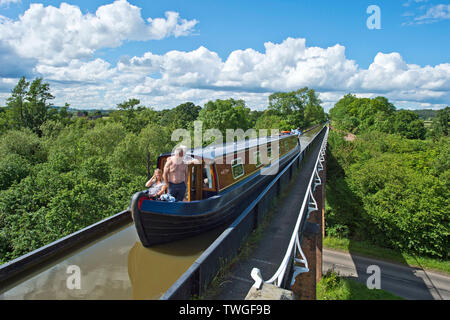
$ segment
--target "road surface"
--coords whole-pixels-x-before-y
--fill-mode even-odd
[[[374,271],[368,272],[368,267],[372,265],[378,266],[380,271],[380,288],[397,295],[406,299],[419,300],[450,300],[450,276],[443,274],[405,265],[387,262],[383,261],[359,256],[351,254],[327,249],[323,248],[323,271],[325,275],[327,270],[333,268],[342,276],[348,277],[366,284],[369,277],[371,277],[369,283],[374,284]]]

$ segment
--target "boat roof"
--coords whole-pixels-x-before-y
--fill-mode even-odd
[[[295,134],[284,134],[286,135],[272,136],[262,137],[249,139],[245,140],[241,140],[236,142],[231,142],[220,144],[213,144],[206,147],[201,147],[192,149],[186,151],[186,154],[191,156],[198,157],[202,157],[205,159],[214,159],[232,153],[237,152],[260,145],[275,141],[281,140],[289,137],[298,136]]]

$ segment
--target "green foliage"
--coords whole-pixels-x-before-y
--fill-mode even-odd
[[[171,151],[171,149],[174,144],[171,140],[171,133],[169,129],[158,125],[151,124],[143,129],[139,135],[137,135],[130,133],[118,144],[111,156],[110,161],[114,168],[122,168],[135,175],[147,176],[148,172],[146,171],[156,166],[156,158],[162,153]]]
[[[7,131],[4,135],[0,136],[0,158],[5,158],[11,154],[16,154],[22,157],[27,160],[31,163],[35,164],[46,160],[47,154],[45,149],[41,141],[38,136],[29,129],[23,129],[21,130],[13,130]]]
[[[353,95],[347,94],[335,104],[335,105],[330,111],[330,115],[336,127],[345,131],[356,133],[360,131],[368,131],[372,126],[383,125],[378,123],[391,116],[395,112],[395,108],[385,97],[378,97],[373,99],[365,98],[357,98]]]
[[[250,109],[245,106],[245,102],[242,100],[227,99],[229,100],[218,100],[214,101],[209,101],[199,113],[198,120],[203,121],[203,128],[206,129],[214,128],[220,130],[223,136],[226,137],[226,129],[237,129],[239,128],[245,131],[250,127],[249,117]]]
[[[426,133],[423,121],[419,120],[418,115],[412,111],[406,110],[398,110],[394,115],[391,123],[392,127],[391,133],[397,133],[408,139],[423,139]]]
[[[320,105],[321,102],[314,90],[306,87],[295,91],[284,93],[286,92],[277,92],[269,96],[269,106],[267,112],[271,115],[283,116],[285,123],[281,124],[285,127],[293,128],[310,126],[325,121],[326,119],[323,109]]]
[[[442,136],[448,136],[449,127],[450,113],[450,107],[447,106],[445,109],[440,109],[442,110],[437,111],[437,115],[433,120],[431,128],[430,133],[429,135],[435,139],[437,139]]]
[[[437,110],[427,109],[422,109],[418,110],[413,110],[413,112],[417,114],[421,120],[431,120],[436,117],[437,113]]]
[[[40,126],[48,119],[52,117],[52,112],[48,111],[51,104],[47,104],[47,101],[55,98],[51,95],[49,85],[48,83],[44,83],[42,78],[37,78],[30,84],[23,76],[12,91],[12,95],[7,100],[7,105],[10,109],[10,126],[13,128],[28,128],[40,135],[41,133]]]
[[[332,131],[330,135],[327,157],[328,174],[327,183],[326,223],[333,236],[348,236],[358,239],[368,240],[375,244],[416,254],[432,256],[445,259],[448,257],[449,240],[449,198],[448,178],[450,170],[448,155],[449,139],[441,139],[438,144],[432,141],[409,140],[396,135],[383,134],[375,131],[359,136],[354,142],[345,141],[340,135]]]
[[[55,120],[46,120],[40,127],[41,132],[43,137],[50,138],[55,138],[58,136],[65,126],[62,122]]]
[[[28,161],[20,155],[12,153],[4,157],[0,158],[0,190],[6,189],[10,187],[14,182],[18,182],[29,174],[30,170],[30,165]]]
[[[280,116],[268,113],[264,113],[256,122],[255,127],[255,129],[277,129],[281,131],[286,130],[291,130],[291,128],[286,120],[284,120],[282,116]],[[270,135],[270,132],[267,133]]]
[[[290,92],[277,92],[269,96],[269,105],[266,111],[260,113],[258,117],[254,122],[254,127],[257,129],[279,129],[280,131],[289,130],[296,128],[304,128],[326,121],[326,115],[320,104],[321,102],[314,90],[306,87],[304,88]]]
[[[424,139],[426,132],[424,123],[415,112],[407,110],[402,110],[396,111],[395,106],[383,97],[377,97],[373,99],[365,98],[358,98],[348,93],[347,95],[340,99],[330,111],[330,115],[336,128],[347,132],[362,133],[375,130],[386,133],[400,134],[402,136],[409,139]]]
[[[194,121],[198,118],[201,107],[196,105],[192,102],[188,102],[179,105],[172,109],[167,110],[163,110],[161,117],[161,124],[166,127],[169,127],[173,129],[191,129]]]
[[[122,125],[129,131],[135,133],[139,133],[142,128],[145,127],[148,122],[148,118],[152,116],[151,113],[152,110],[139,105],[141,100],[133,98],[126,101],[118,104],[117,107],[118,110],[111,113],[111,117],[118,123]],[[143,118],[142,115],[146,115]]]
[[[121,123],[107,123],[105,124],[101,123],[85,133],[80,144],[81,151],[84,157],[94,156],[100,156],[104,157],[108,156],[113,153],[114,150],[120,141],[122,141],[126,134],[126,131],[124,127]]]

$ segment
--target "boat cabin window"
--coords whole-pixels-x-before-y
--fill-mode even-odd
[[[260,157],[260,153],[261,152],[257,151],[255,152],[254,153],[254,159],[256,167],[258,167],[262,165]]]
[[[233,178],[236,179],[244,175],[244,168],[242,160],[242,158],[237,158],[233,160],[231,164],[232,170]]]
[[[267,149],[267,155],[268,159],[272,159],[272,149],[270,145]]]
[[[161,156],[158,158],[157,167],[162,170],[163,170],[168,158],[171,156],[169,155],[164,155],[166,156]]]
[[[203,167],[203,188],[212,189],[213,187],[213,183],[210,166],[205,164]]]
[[[285,151],[286,153],[289,149],[289,143],[287,140],[284,142],[285,146]]]

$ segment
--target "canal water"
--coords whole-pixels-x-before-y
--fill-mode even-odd
[[[198,236],[179,241],[147,248],[143,247],[136,232],[134,222],[121,228],[93,242],[39,270],[35,271],[24,279],[8,288],[0,288],[0,300],[23,299],[67,300],[72,299],[159,299],[170,286],[177,280],[223,231],[225,226]],[[308,144],[320,128],[315,129],[300,136],[302,149]]]

